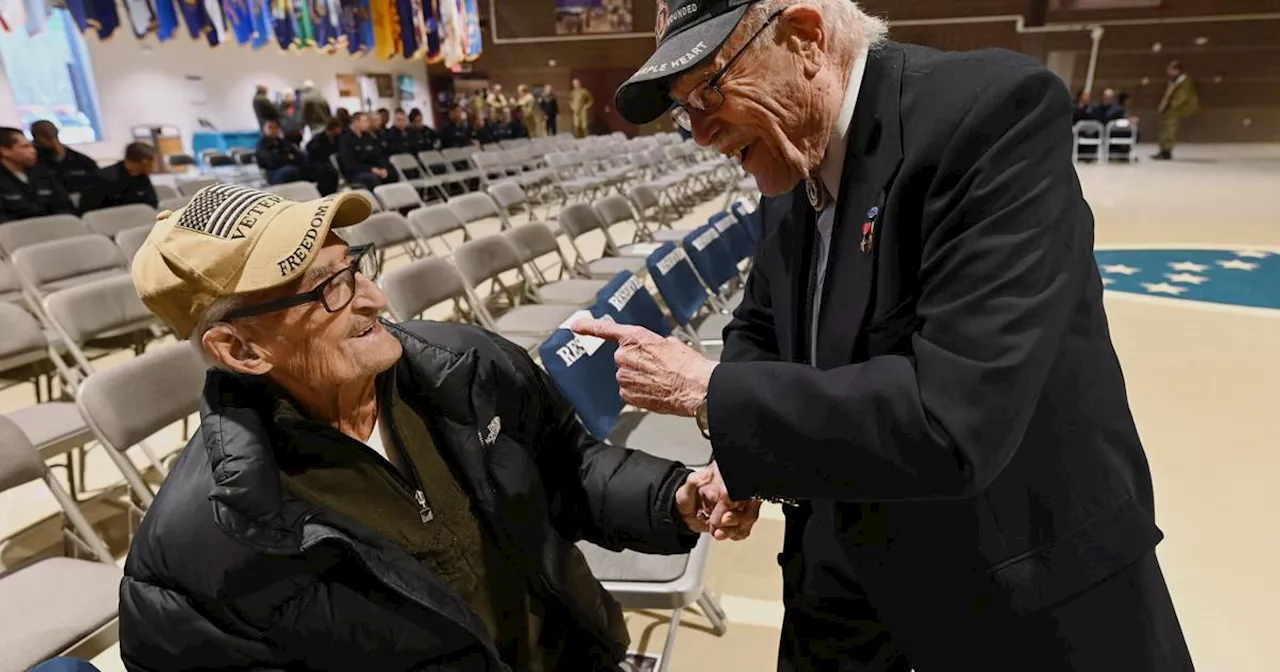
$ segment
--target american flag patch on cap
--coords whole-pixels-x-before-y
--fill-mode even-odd
[[[219,184],[204,189],[186,206],[175,226],[225,240],[230,239],[237,228],[237,224],[252,210],[260,212],[283,201],[278,195],[239,185]]]

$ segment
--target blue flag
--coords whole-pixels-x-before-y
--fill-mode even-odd
[[[345,39],[348,52],[352,54],[360,54],[370,46],[364,43],[363,24],[367,22],[367,16],[361,16],[361,6],[359,0],[341,0],[341,28],[343,39]]]
[[[179,22],[176,10],[173,4],[174,0],[154,0],[154,7],[157,26],[156,31],[158,40],[165,41],[172,38],[179,28]]]
[[[288,50],[293,46],[296,34],[290,0],[269,0],[271,7],[272,25],[274,34],[281,49]]]
[[[273,24],[270,0],[251,0],[253,28],[252,45],[254,49],[259,49],[271,42],[274,36],[272,28]]]
[[[223,7],[227,22],[237,42],[242,45],[250,42],[254,36],[253,13],[251,0],[223,0]]]

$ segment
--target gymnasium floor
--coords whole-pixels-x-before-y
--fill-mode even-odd
[[[1273,485],[1280,471],[1274,431],[1280,360],[1280,146],[1191,146],[1178,149],[1179,162],[1080,167],[1081,179],[1097,220],[1097,245],[1109,285],[1107,305],[1114,342],[1124,366],[1130,401],[1154,472],[1158,522],[1166,534],[1159,555],[1198,669],[1209,672],[1280,669],[1280,650],[1274,644],[1276,617],[1268,596],[1280,595],[1280,538],[1275,532]],[[729,633],[716,638],[700,615],[690,611],[683,621],[670,670],[674,672],[709,670],[772,671],[782,613],[776,557],[782,538],[781,512],[769,507],[750,540],[713,547],[707,579],[728,615]],[[27,486],[0,496],[0,539],[20,531],[15,541],[0,547],[0,563],[6,564],[57,539],[47,518],[55,508],[39,489]],[[658,654],[666,635],[666,616],[655,613],[627,613],[634,649]],[[31,403],[30,386],[0,392],[0,412]],[[114,646],[93,661],[105,671],[123,670]],[[707,205],[696,215],[705,218],[715,206]],[[109,480],[111,468],[92,469]]]

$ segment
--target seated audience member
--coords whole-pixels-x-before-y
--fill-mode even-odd
[[[495,127],[486,117],[478,115],[471,117],[471,126],[470,131],[472,144],[479,145],[490,144],[496,142],[496,138],[494,133]]]
[[[346,128],[336,116],[326,123],[323,132],[313,136],[306,146],[306,157],[309,163],[333,167],[329,157],[339,155],[339,140]]]
[[[454,106],[449,109],[449,121],[440,132],[440,139],[443,148],[460,148],[472,145],[473,141],[471,129],[467,122],[465,111],[459,106]]]
[[[1104,125],[1112,121],[1125,118],[1127,114],[1124,108],[1117,100],[1116,91],[1109,88],[1104,90],[1102,100],[1092,106],[1090,110],[1090,117]]]
[[[407,114],[402,110],[397,110],[394,115],[392,126],[382,131],[381,136],[382,143],[388,156],[399,154],[413,154],[409,132],[409,124]]]
[[[32,140],[36,147],[38,160],[40,164],[54,173],[69,193],[83,193],[95,180],[99,167],[95,160],[66,146],[60,141],[58,128],[52,121],[41,120],[33,123],[30,128]]]
[[[509,140],[529,137],[528,130],[517,114],[508,109],[502,112],[500,122],[495,126],[493,134],[496,140]]]
[[[362,221],[371,213],[368,202],[351,193],[302,204],[237,185],[214,185],[160,222],[132,265],[136,291],[149,308],[209,361],[199,428],[179,457],[132,541],[120,590],[120,648],[125,665],[132,670],[249,669],[408,671],[553,670],[584,672],[618,670],[630,641],[621,610],[593,575],[575,542],[582,539],[609,548],[656,554],[686,553],[707,529],[702,512],[728,510],[730,521],[713,531],[716,539],[747,537],[760,506],[728,502],[716,470],[690,471],[680,464],[597,440],[577,421],[574,409],[522,348],[475,326],[423,321],[394,324],[378,319],[388,302],[375,281],[377,250],[346,245],[333,231]],[[206,231],[232,231],[237,235],[212,237]]]
[[[415,155],[420,152],[439,149],[439,140],[434,129],[424,123],[424,116],[420,109],[414,108],[408,115],[410,143],[412,150]]]
[[[145,204],[154,208],[158,207],[158,197],[149,176],[154,170],[156,154],[155,148],[145,143],[133,142],[126,147],[123,160],[98,171],[95,181],[83,192],[80,205],[81,211],[86,212],[103,208],[134,204]]]
[[[1073,112],[1072,119],[1073,124],[1086,120],[1092,119],[1091,106],[1091,94],[1088,90],[1080,89],[1076,95],[1076,100]]]
[[[374,133],[380,135],[382,131],[390,127],[391,123],[391,111],[386,108],[379,108],[374,115],[370,117],[371,129]]]
[[[258,143],[256,150],[257,163],[264,173],[268,183],[274,185],[297,181],[314,181],[322,195],[332,194],[337,190],[338,177],[331,165],[308,163],[305,153],[293,142],[282,135],[282,130],[276,122],[268,120],[263,127],[263,134]]]
[[[371,190],[376,186],[397,181],[396,173],[392,170],[381,143],[370,127],[370,115],[363,112],[358,112],[353,115],[350,129],[339,138],[339,154],[341,167],[348,183],[361,185]]]
[[[0,127],[0,223],[10,221],[56,214],[76,214],[76,209],[68,193],[55,173],[38,164],[36,148],[21,130],[9,127]]]
[[[349,128],[351,121],[351,113],[344,107],[338,107],[334,112],[334,117],[340,124],[344,130]]]

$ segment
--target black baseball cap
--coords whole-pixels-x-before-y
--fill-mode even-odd
[[[658,49],[639,70],[619,88],[615,96],[615,106],[623,118],[634,124],[645,124],[658,118],[670,108],[669,84],[671,80],[698,66],[713,55],[739,24],[750,5],[762,0],[658,0],[655,32],[658,37]]]

